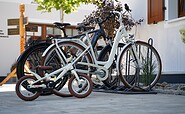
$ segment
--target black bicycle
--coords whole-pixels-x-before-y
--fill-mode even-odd
[[[26,75],[29,75],[29,70],[36,72],[39,72],[39,67],[38,67],[41,63],[42,59],[42,55],[45,49],[51,44],[51,40],[46,40],[48,41],[41,42],[28,48],[25,52],[23,52],[17,61],[17,75],[18,79]],[[108,52],[109,54],[112,46],[112,43],[107,44],[104,48],[102,47],[98,47],[96,46],[98,39],[110,40],[110,38],[108,37],[106,37],[104,30],[102,26],[102,22],[103,23],[109,18],[107,18],[104,20],[103,21],[97,18],[94,19],[90,21],[95,21],[99,25],[99,29],[94,30],[92,33],[94,33],[92,37],[91,42],[93,46],[94,50],[96,50],[96,52],[100,50],[104,50],[101,52],[100,52],[99,57],[97,52],[97,56],[100,61],[101,60],[106,60],[106,54],[108,57]],[[70,37],[66,35],[65,28],[67,26],[71,24],[65,23],[57,23],[53,23],[57,26],[56,27],[62,30],[64,34],[64,37],[57,37],[53,35],[49,35],[49,38],[81,38],[79,37],[83,35],[78,35]],[[44,65],[49,65],[53,67],[54,68],[53,70],[58,68],[61,67],[62,67],[60,62],[58,61],[56,56],[54,55],[53,54],[49,61]],[[108,79],[102,82],[108,87],[111,87],[116,84],[118,78],[119,77],[114,75],[114,76],[110,74],[110,75]],[[79,30],[85,30],[89,29],[85,26],[89,25],[90,22],[88,23],[84,23],[79,26],[78,27]],[[115,69],[115,64],[114,62],[112,69],[110,69],[110,73],[111,72]],[[57,88],[59,89],[63,87],[62,86],[65,84],[58,84],[61,86]],[[60,82],[62,83],[66,81],[68,79],[64,79]],[[120,49],[124,44],[119,44]],[[51,70],[47,70],[47,72],[51,72]],[[63,96],[69,96],[67,95],[60,95]],[[51,93],[50,91],[49,93]],[[67,54],[66,55],[67,57]],[[116,62],[116,59],[115,60]]]

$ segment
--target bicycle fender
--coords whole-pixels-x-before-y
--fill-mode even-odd
[[[21,61],[24,56],[25,55],[33,48],[39,46],[37,47],[41,46],[45,46],[44,45],[48,46],[52,43],[44,42],[40,42],[42,43],[39,43],[28,48],[20,55],[19,56],[17,60],[17,63],[21,62]]]
[[[55,46],[55,44],[51,44],[48,48],[45,48],[47,49],[43,52],[42,57],[44,57],[51,48]]]

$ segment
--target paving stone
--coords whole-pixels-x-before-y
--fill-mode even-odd
[[[73,97],[64,98],[53,95],[43,96],[41,96],[37,99],[33,101],[29,102],[24,101],[18,98],[14,90],[14,85],[9,86],[7,85],[2,85],[4,86],[0,86],[0,114],[57,114],[55,113],[62,114],[137,114],[184,114],[185,110],[185,105],[184,107],[185,101],[185,96],[181,95],[163,94],[160,93],[156,94],[120,94],[112,93],[96,92],[92,92],[92,94],[86,98],[82,99],[80,99]]]

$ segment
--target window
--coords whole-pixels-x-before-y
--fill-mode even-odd
[[[68,29],[66,29],[66,34],[69,36],[73,36],[78,34],[78,31],[76,29],[70,28]]]
[[[176,20],[177,18],[185,16],[185,0],[148,0],[148,24],[153,24],[151,23],[155,24],[160,21],[166,20],[167,21]]]
[[[46,27],[47,31],[46,35],[47,34],[60,35],[61,35],[61,30],[57,28],[53,27]]]
[[[160,21],[163,21],[164,19],[164,9],[163,11],[164,7],[164,0],[148,0],[148,24],[153,24],[151,23],[155,24]]]
[[[179,11],[178,16],[180,17],[185,16],[185,0],[178,0],[178,13]]]

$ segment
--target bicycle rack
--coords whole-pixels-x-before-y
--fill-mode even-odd
[[[116,85],[117,86],[108,87],[104,85],[95,85],[93,91],[98,92],[112,93],[123,94],[157,94],[157,92],[151,90],[153,89],[151,88],[148,90],[139,91],[135,91],[131,88],[127,88],[123,85],[121,85],[122,81],[121,83],[119,78]],[[149,38],[148,41],[149,44],[153,46],[153,39],[151,38]],[[148,51],[147,53],[147,57],[149,57],[150,54],[152,54]],[[150,59],[146,59],[148,60]],[[126,64],[128,64],[127,62]]]

